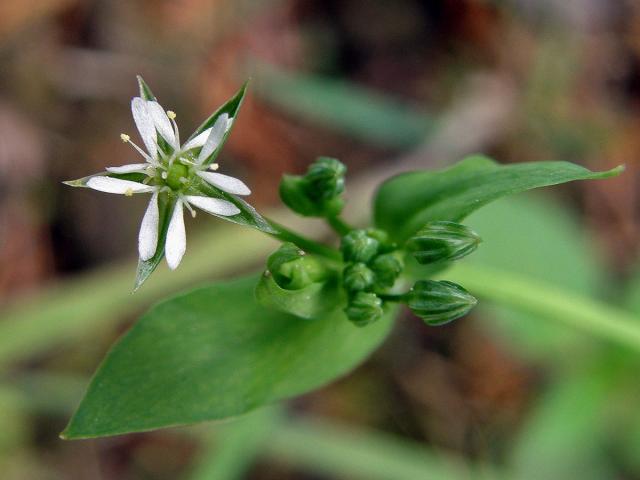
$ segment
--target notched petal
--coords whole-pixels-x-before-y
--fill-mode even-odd
[[[116,174],[139,173],[146,173],[147,168],[150,166],[148,163],[139,163],[137,164],[130,164],[121,166],[111,167],[107,167],[106,170],[107,172]]]
[[[150,113],[146,105],[148,102],[139,97],[132,98],[131,106],[133,118],[137,128],[151,158],[155,159],[157,154],[157,136],[153,118]]]
[[[160,134],[172,147],[177,148],[175,133],[168,117],[164,109],[158,102],[152,101],[148,101],[146,105],[149,113],[153,120],[155,127]]]
[[[239,195],[250,195],[251,191],[246,184],[245,184],[240,180],[234,177],[218,173],[210,172],[197,172],[198,175],[208,183],[228,193]]]
[[[148,260],[154,256],[157,248],[159,229],[159,217],[158,194],[156,191],[152,196],[142,221],[139,234],[138,243],[139,256],[142,261]]]
[[[218,117],[214,125],[211,129],[211,131],[198,157],[197,162],[201,164],[206,161],[209,156],[217,149],[227,131],[228,120],[229,118],[228,114],[224,113]]]
[[[104,176],[96,176],[89,179],[86,183],[86,187],[96,190],[108,193],[121,194],[129,194],[150,192],[156,189],[156,187],[147,185],[133,181]]]
[[[231,216],[241,213],[240,209],[231,202],[221,199],[199,196],[186,196],[185,199],[192,205],[203,210],[208,213],[221,216]]]
[[[165,249],[165,254],[168,265],[170,269],[174,270],[179,266],[186,249],[186,235],[183,214],[183,204],[179,199],[175,205],[174,210],[172,214],[167,233]]]

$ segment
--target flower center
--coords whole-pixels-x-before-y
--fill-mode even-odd
[[[185,180],[187,179],[189,174],[188,167],[177,161],[172,164],[167,173],[167,178],[166,176],[165,182],[171,189],[176,190],[180,190],[184,185]]]

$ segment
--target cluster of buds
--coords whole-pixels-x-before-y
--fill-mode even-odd
[[[359,326],[364,326],[378,320],[383,314],[383,301],[379,294],[387,290],[393,286],[404,268],[401,254],[388,239],[388,235],[380,230],[371,229],[367,230],[352,230],[341,239],[341,250],[345,266],[343,270],[343,286],[347,293],[347,305],[344,311],[347,317],[355,324]]]
[[[341,237],[340,251],[343,263],[337,268],[324,264],[322,259],[306,255],[294,244],[286,243],[268,259],[268,271],[280,288],[290,291],[299,289],[302,296],[310,294],[302,290],[314,283],[339,283],[345,316],[357,326],[367,326],[383,317],[386,302],[397,302],[405,304],[429,325],[441,325],[466,314],[476,303],[476,299],[460,286],[448,281],[420,280],[406,293],[394,293],[403,286],[398,280],[403,272],[407,255],[412,255],[418,263],[423,265],[440,264],[457,260],[473,252],[481,241],[479,236],[466,226],[448,221],[433,221],[428,223],[402,245],[391,242],[388,232],[377,229],[352,229],[338,218],[344,203],[342,196],[345,186],[346,167],[335,158],[319,157],[303,176],[285,175],[280,185],[280,195],[284,203],[294,211],[304,216],[326,218]]]

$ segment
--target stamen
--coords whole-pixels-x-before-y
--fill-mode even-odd
[[[157,165],[155,161],[143,150],[136,144],[132,141],[131,140],[129,135],[123,133],[123,134],[120,135],[121,140],[125,143],[129,143],[136,151],[144,157],[146,161],[153,165]]]
[[[219,164],[217,163],[212,163],[209,167],[210,170],[215,171],[219,169]]]
[[[126,190],[124,194],[125,196],[130,197],[133,195],[133,191],[132,188],[130,188]]]
[[[161,174],[162,179],[166,180],[168,177],[168,173],[167,171],[163,171]]]
[[[175,118],[177,117],[176,113],[170,110],[168,112],[167,110],[167,115],[171,122],[173,127],[174,132],[176,139],[176,144],[179,148],[180,144],[180,140],[179,131],[176,121],[175,123]]]
[[[193,219],[194,218],[196,217],[196,212],[186,200],[183,196],[180,196],[180,200],[183,204],[188,210],[191,214]]]

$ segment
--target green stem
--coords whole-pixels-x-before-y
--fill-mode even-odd
[[[307,252],[319,255],[334,261],[339,261],[342,257],[339,251],[335,249],[300,235],[290,230],[286,227],[271,220],[267,219],[269,223],[277,232],[269,235],[283,242],[291,242]]]
[[[377,294],[378,297],[382,300],[386,302],[394,302],[399,303],[403,302],[404,296],[405,295],[397,294]]]
[[[560,322],[595,336],[626,345],[640,351],[640,324],[636,316],[629,312],[565,290],[560,287],[510,272],[492,268],[476,266],[461,263],[441,274],[443,278],[462,284],[474,294],[497,304],[532,313],[538,317]]]
[[[337,216],[326,217],[327,222],[338,235],[342,237],[347,234],[354,229],[353,227],[348,224],[339,217]]]

